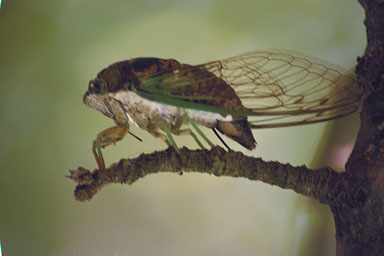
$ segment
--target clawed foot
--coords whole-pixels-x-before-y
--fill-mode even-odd
[[[93,176],[92,178],[92,174],[89,170],[82,167],[80,167],[76,170],[69,170],[70,174],[71,175],[65,176],[71,179],[75,182],[81,185],[91,184],[94,180]]]

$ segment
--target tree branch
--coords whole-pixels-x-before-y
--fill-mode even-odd
[[[217,146],[211,150],[189,150],[186,148],[182,148],[179,155],[172,148],[162,151],[149,154],[143,154],[134,159],[123,159],[104,170],[94,170],[92,173],[88,170],[80,167],[76,170],[70,172],[70,178],[79,184],[75,190],[75,198],[80,201],[90,200],[102,187],[110,183],[131,184],[140,178],[152,173],[165,172],[172,172],[176,173],[189,172],[198,172],[212,174],[216,176],[220,176],[243,177],[252,180],[258,180],[272,185],[276,185],[282,188],[292,189],[298,193],[318,199],[321,203],[327,203],[338,195],[335,188],[339,187],[340,179],[342,175],[328,168],[324,168],[316,170],[311,170],[304,166],[294,167],[288,164],[282,164],[274,161],[266,162],[259,158],[255,158],[247,156],[239,152],[227,152]]]

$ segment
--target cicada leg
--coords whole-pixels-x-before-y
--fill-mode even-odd
[[[205,135],[200,129],[197,124],[193,120],[189,118],[189,121],[194,128],[205,141],[209,144],[211,148],[216,148],[216,147]],[[214,128],[213,129],[213,130],[216,135],[225,146],[227,147],[228,151],[232,151],[231,150],[229,147],[218,134]],[[218,153],[221,154],[221,152],[217,150]]]
[[[173,146],[169,141],[167,136],[155,130],[147,130],[151,135],[157,138],[158,138],[164,142],[169,146]]]
[[[92,150],[93,153],[99,168],[100,169],[105,169],[105,162],[102,153],[101,148],[103,148],[112,144],[114,144],[118,141],[123,139],[126,134],[127,133],[128,133],[140,141],[142,141],[141,139],[134,134],[129,131],[129,126],[120,126],[118,125],[104,130],[98,134],[96,140],[93,141],[93,145]]]
[[[179,119],[177,123],[173,126],[171,130],[173,134],[178,135],[188,135],[192,136],[195,141],[199,146],[202,149],[206,149],[200,141],[192,130],[188,128],[189,129],[180,129],[181,124],[182,126],[183,120],[181,119]]]
[[[201,149],[206,149],[202,143],[201,143],[197,137],[193,132],[191,129],[183,129],[179,130],[172,130],[173,133],[177,135],[188,135],[192,136],[195,141]]]
[[[194,128],[203,139],[209,144],[211,148],[214,148],[215,146],[205,135],[200,129],[196,123],[195,122],[195,121],[189,118],[189,121]]]
[[[173,146],[176,151],[179,152],[179,149],[172,135],[170,130],[166,125],[162,124],[160,127],[166,134],[166,138],[163,134],[159,133],[156,134],[152,133],[155,137],[158,137],[164,141],[169,145]]]
[[[158,133],[158,137],[162,138],[167,144],[171,146],[175,149],[177,154],[180,158],[182,162],[183,163],[187,163],[187,158],[186,160],[185,156],[180,154],[180,151],[171,133],[171,130],[164,124],[163,123],[160,127],[166,134],[168,136],[164,136],[164,134]],[[184,174],[183,173],[182,170],[179,174],[180,175]],[[173,132],[173,129],[176,127],[173,127],[172,130]],[[177,126],[179,126],[178,124]]]

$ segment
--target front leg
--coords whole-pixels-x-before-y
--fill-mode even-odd
[[[129,126],[122,126],[118,125],[104,130],[98,134],[96,140],[93,141],[93,144],[92,151],[98,165],[99,169],[105,169],[105,164],[101,149],[112,144],[114,144],[118,141],[123,139],[126,134],[127,133],[128,133],[140,141],[142,141],[141,139],[129,131]]]

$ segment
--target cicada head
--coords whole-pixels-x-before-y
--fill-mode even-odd
[[[128,62],[118,62],[120,63],[115,63],[99,72],[96,78],[91,80],[89,83],[88,89],[85,93],[83,97],[83,102],[89,107],[98,111],[111,118],[116,119],[116,114],[111,105],[113,101],[112,95],[116,95],[119,91],[128,90],[131,88],[132,80],[127,72],[129,70],[129,66]]]

